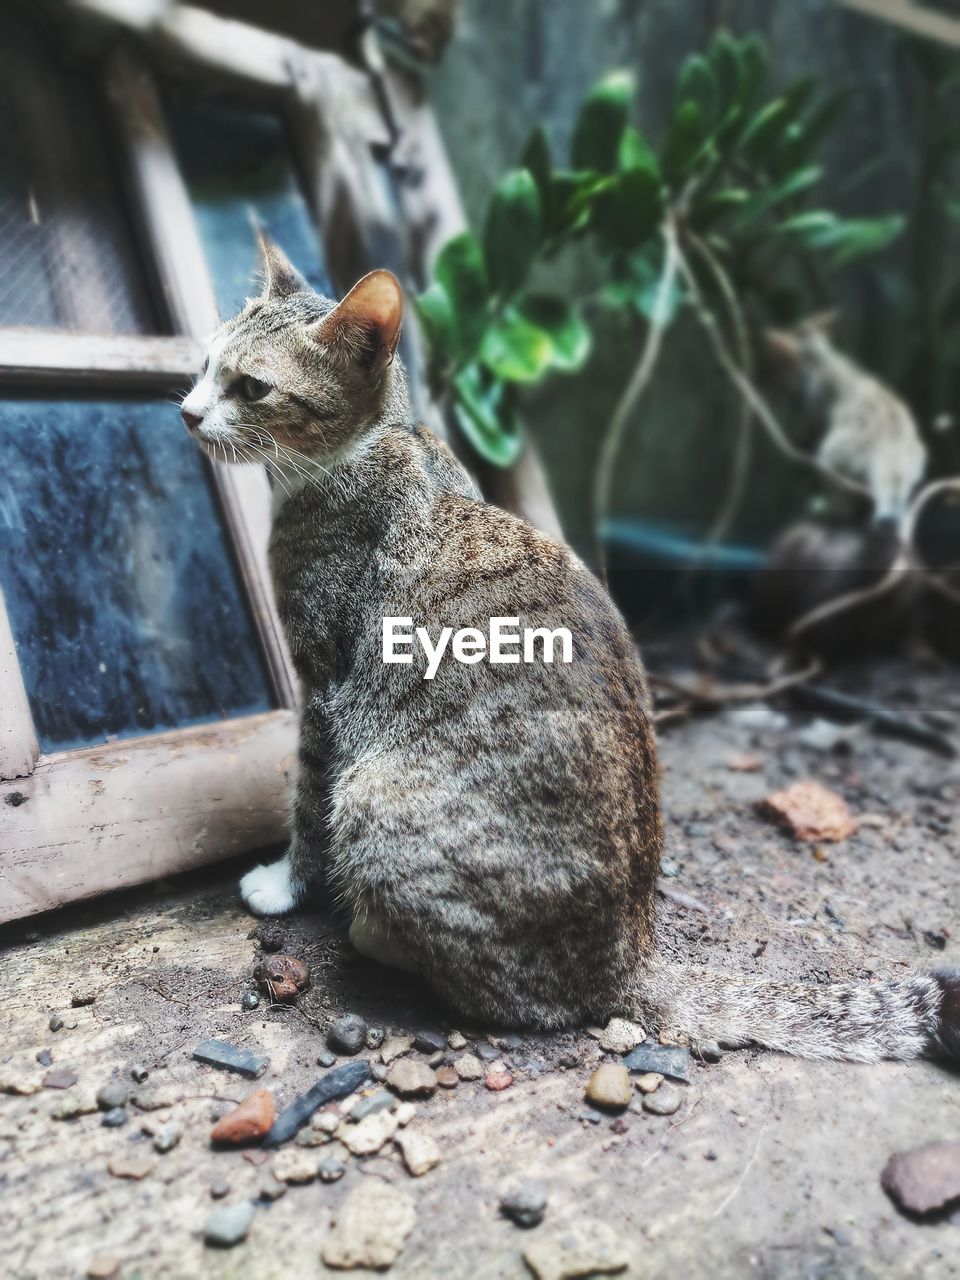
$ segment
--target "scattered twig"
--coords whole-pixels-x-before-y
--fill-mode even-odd
[[[957,753],[954,743],[942,733],[921,722],[910,719],[877,702],[823,686],[801,683],[789,690],[792,697],[810,707],[846,718],[867,720],[876,728],[893,736],[927,747],[948,758],[954,758]]]
[[[638,363],[616,407],[603,439],[594,478],[593,497],[593,527],[599,573],[606,575],[606,552],[601,526],[608,509],[614,470],[625,431],[656,367],[669,317],[671,300],[676,281],[680,257],[675,223],[671,215],[664,221],[663,232],[665,251],[663,267],[657,288],[646,338]]]
[[[663,877],[658,877],[656,889],[663,897],[672,902],[687,909],[696,911],[708,916],[712,914],[709,907],[698,899],[672,887]]]
[[[673,677],[648,671],[648,680],[653,685],[670,691],[687,700],[715,707],[742,702],[765,701],[807,681],[821,670],[820,662],[814,660],[801,670],[788,673],[766,683],[747,682],[739,684],[723,684],[712,682],[693,686]]]
[[[734,1186],[715,1211],[711,1214],[711,1218],[718,1217],[742,1189],[743,1184],[750,1170],[757,1159],[766,1130],[765,1126],[760,1129],[754,1150],[742,1171]]]

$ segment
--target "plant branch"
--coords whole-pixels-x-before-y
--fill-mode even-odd
[[[752,381],[740,370],[722,338],[714,316],[705,303],[696,278],[685,256],[679,252],[679,269],[688,287],[698,319],[707,334],[721,368],[753,411],[776,447],[790,461],[813,470],[830,484],[863,497],[871,497],[867,487],[837,472],[822,463],[819,459],[799,448],[793,443]]]
[[[670,304],[677,277],[680,257],[676,228],[672,216],[667,216],[662,229],[665,246],[664,262],[656,292],[645,343],[631,377],[617,404],[603,439],[594,478],[593,495],[593,529],[598,569],[602,577],[606,576],[606,551],[601,529],[602,521],[608,511],[614,469],[625,432],[654,371],[659,358],[670,312]]]
[[[712,548],[726,535],[741,505],[745,494],[752,452],[754,411],[746,397],[740,395],[732,471],[726,495],[705,540],[704,549]],[[737,349],[739,366],[746,377],[753,381],[753,357],[745,320],[734,286],[725,268],[704,240],[693,232],[688,232],[688,239],[709,270],[725,303]]]

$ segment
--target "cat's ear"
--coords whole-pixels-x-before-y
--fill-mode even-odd
[[[797,333],[792,330],[769,328],[762,332],[762,344],[764,352],[773,362],[781,364],[790,364],[799,359],[802,349],[802,343]]]
[[[305,279],[290,262],[278,245],[267,237],[260,227],[256,226],[260,255],[260,271],[263,283],[261,298],[265,300],[275,300],[297,292],[309,291],[310,287]]]
[[[342,358],[353,360],[372,373],[381,373],[393,360],[401,332],[403,309],[403,296],[400,284],[391,272],[380,268],[364,276],[328,315],[308,329],[309,336],[319,344],[327,344],[337,349]]]

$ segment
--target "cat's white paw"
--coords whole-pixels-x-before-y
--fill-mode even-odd
[[[241,878],[240,891],[246,905],[257,915],[275,915],[287,913],[296,905],[296,895],[288,858],[284,857],[274,863],[258,866]]]

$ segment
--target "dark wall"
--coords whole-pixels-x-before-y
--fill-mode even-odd
[[[844,213],[909,212],[916,191],[917,72],[893,28],[844,10],[832,0],[526,0],[463,0],[458,32],[441,68],[430,76],[430,91],[472,223],[477,227],[492,183],[516,158],[532,125],[545,122],[559,152],[565,150],[579,101],[601,72],[620,65],[633,69],[639,85],[639,123],[648,134],[659,136],[675,73],[686,54],[703,46],[717,25],[766,35],[777,81],[815,70],[830,84],[849,83],[856,93],[829,154],[830,198]],[[732,400],[699,336],[686,330],[678,333],[626,441],[614,509],[702,526],[721,501],[729,469]],[[528,422],[544,453],[569,534],[579,546],[587,545],[589,484],[598,441],[637,355],[636,338],[604,322],[589,370],[571,380],[557,378],[529,399]],[[891,297],[892,266],[908,264],[915,245],[909,233],[888,256],[844,273],[842,339],[869,365],[894,377],[903,340],[903,308]],[[806,489],[796,474],[760,445],[742,535],[763,538],[791,505],[801,507]],[[564,263],[559,284],[582,292],[589,284],[590,263],[583,259]],[[849,196],[844,191],[848,178],[873,160],[877,170]]]

